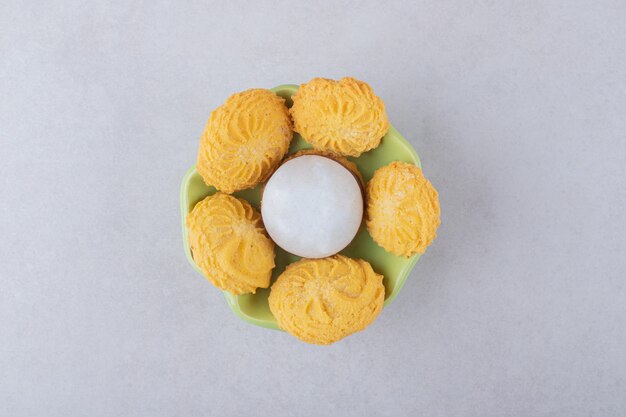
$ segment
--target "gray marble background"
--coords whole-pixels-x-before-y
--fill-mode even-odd
[[[504,1],[308,2],[43,2],[2,0],[0,8],[0,416],[409,416],[626,416],[626,167],[626,5],[625,1]],[[187,265],[180,236],[179,187],[182,176],[195,159],[199,136],[211,111],[235,91],[346,75],[366,79],[386,102],[391,121],[421,153],[425,172],[440,191],[442,222],[438,238],[414,270],[398,298],[368,330],[329,347],[308,346],[282,333],[248,325],[232,314],[222,295]]]

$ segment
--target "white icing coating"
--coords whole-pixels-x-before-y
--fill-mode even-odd
[[[359,184],[353,174],[341,164],[329,158],[317,155],[304,155],[289,160],[277,169],[264,187],[262,203],[262,218],[267,231],[276,244],[288,252],[305,258],[321,258],[333,255],[347,246],[357,233],[363,216],[363,198]]]

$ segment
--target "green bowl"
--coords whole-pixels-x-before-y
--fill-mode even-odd
[[[363,223],[357,235],[350,245],[340,252],[344,255],[367,260],[376,272],[384,275],[385,307],[397,296],[412,269],[420,257],[419,253],[409,258],[398,257],[387,252],[372,240]],[[418,155],[409,142],[392,126],[382,140],[380,146],[356,158],[349,157],[357,166],[365,181],[369,181],[375,170],[394,161],[402,161],[421,166]],[[228,304],[234,313],[242,319],[253,324],[268,328],[279,329],[276,321],[269,309],[267,300],[270,288],[257,290],[256,294],[234,295],[228,292],[224,292]],[[189,262],[201,275],[202,273],[191,256],[186,225],[186,216],[199,201],[216,192],[215,188],[206,185],[193,165],[188,171],[182,180],[181,191],[182,230],[184,249]],[[272,283],[287,265],[300,258],[288,253],[276,246],[276,267],[273,272]],[[254,188],[236,192],[235,196],[245,199],[259,210],[260,204],[260,185]],[[291,96],[298,90],[298,85],[281,85],[270,90],[285,98],[290,108],[292,104]],[[289,151],[289,155],[305,148],[309,150],[312,146],[302,139],[300,135],[295,133]]]

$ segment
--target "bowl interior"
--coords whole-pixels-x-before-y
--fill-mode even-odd
[[[366,259],[377,272],[384,275],[385,295],[385,305],[389,304],[398,294],[411,270],[419,258],[419,254],[406,258],[396,256],[388,253],[374,242],[367,231],[363,223],[354,240],[340,253],[350,257]],[[357,158],[349,157],[357,166],[366,182],[370,179],[376,169],[393,161],[402,161],[421,166],[417,153],[411,146],[392,126],[378,148],[363,154]],[[254,324],[269,328],[278,329],[276,321],[269,309],[267,300],[270,289],[258,289],[256,293],[236,296],[224,291],[229,306],[239,317]],[[191,257],[185,220],[187,215],[200,200],[216,192],[215,187],[206,186],[193,165],[184,177],[181,188],[181,205],[183,240],[185,252],[188,260],[198,272],[202,273]],[[276,246],[276,267],[273,272],[272,283],[287,265],[300,258],[288,253]],[[245,199],[259,210],[260,204],[260,185],[254,188],[236,192],[235,196]],[[285,98],[289,107],[292,105],[291,97],[299,87],[295,85],[283,85],[270,90]],[[309,150],[312,146],[302,139],[300,135],[295,134],[289,150],[289,155],[305,148]]]

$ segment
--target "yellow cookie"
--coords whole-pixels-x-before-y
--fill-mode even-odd
[[[304,259],[289,265],[272,286],[269,301],[270,309],[282,329],[305,342],[322,345],[330,344],[365,328],[375,320],[383,306],[385,290],[382,282],[383,276],[375,273],[369,263],[360,259],[353,259],[340,255],[321,259]]]
[[[367,186],[366,222],[369,233],[376,242],[387,251],[399,256],[409,257],[416,253],[423,253],[436,236],[436,231],[440,223],[440,209],[437,191],[423,175],[421,169],[414,165],[402,162],[394,162],[377,170]]]
[[[315,78],[307,83],[302,85],[293,97],[293,105],[290,111],[294,121],[294,130],[300,133],[305,140],[312,144],[314,148],[343,155],[358,157],[362,153],[377,147],[390,126],[383,101],[376,95],[367,83],[347,77],[337,81],[321,78]]]
[[[268,288],[274,265],[274,243],[268,238],[259,214],[247,201],[219,192],[199,202],[187,216],[186,224],[189,231],[189,240],[193,258],[208,280],[217,287],[235,294],[255,293],[256,288]]]
[[[212,112],[201,138],[196,168],[207,185],[211,185],[221,191],[228,193],[252,187],[265,180],[287,152],[293,134],[290,117],[284,99],[266,89],[252,89],[233,95],[221,106]]]

